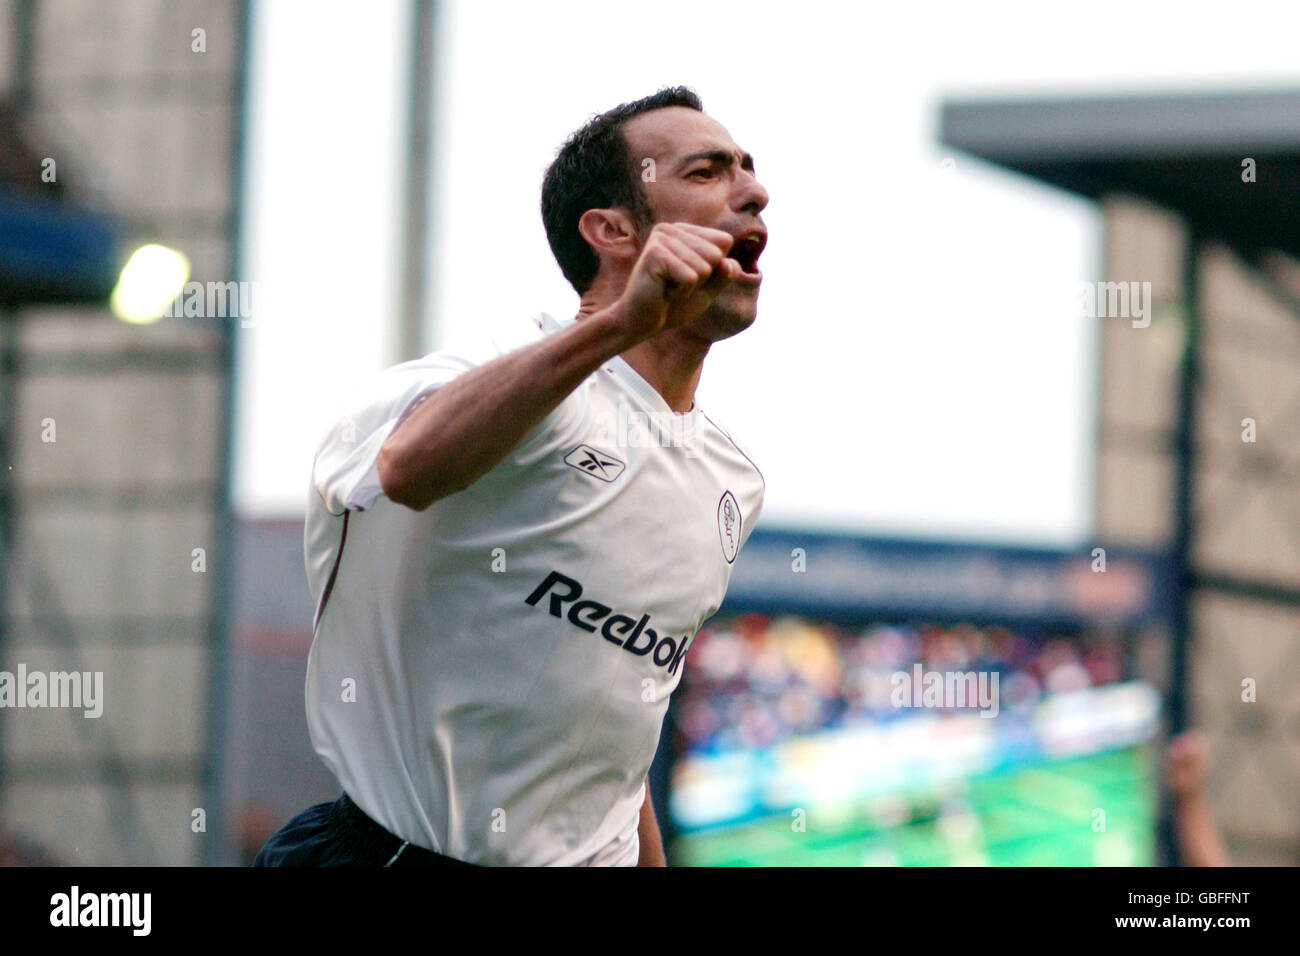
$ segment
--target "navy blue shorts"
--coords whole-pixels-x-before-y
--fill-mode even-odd
[[[254,858],[252,866],[345,867],[386,867],[471,866],[475,865],[410,844],[390,833],[370,818],[344,793],[337,801],[314,805],[295,817],[269,838]]]

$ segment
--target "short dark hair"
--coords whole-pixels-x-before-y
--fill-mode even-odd
[[[630,213],[639,229],[652,224],[652,213],[642,187],[638,162],[629,152],[622,128],[624,123],[641,113],[672,106],[681,106],[704,112],[700,96],[685,86],[664,88],[651,95],[613,108],[595,116],[568,138],[547,170],[542,184],[541,211],[550,247],[566,279],[580,295],[587,291],[599,270],[599,259],[577,228],[580,217],[589,209],[622,207]]]

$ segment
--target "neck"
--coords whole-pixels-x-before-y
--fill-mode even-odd
[[[686,413],[692,408],[704,361],[711,343],[680,328],[649,338],[623,352],[620,357],[656,390],[673,412]],[[584,298],[576,317],[579,321],[604,307]]]
[[[683,414],[691,410],[702,371],[703,362],[710,344],[697,338],[687,337],[679,328],[647,340],[621,354],[624,360],[661,395],[672,411]]]

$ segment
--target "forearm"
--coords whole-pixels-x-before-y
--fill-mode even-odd
[[[1201,867],[1226,866],[1230,864],[1213,819],[1208,801],[1202,792],[1179,799],[1174,806],[1175,826],[1183,865]]]
[[[655,815],[647,777],[646,786],[646,794],[641,811],[638,829],[640,848],[638,867],[666,867],[667,863],[660,832]]]
[[[609,309],[581,320],[568,329],[461,374],[420,404],[382,445],[377,464],[381,485],[388,498],[418,510],[469,486],[516,448],[533,428],[605,361],[636,343]]]

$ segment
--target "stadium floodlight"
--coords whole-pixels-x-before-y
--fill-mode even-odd
[[[181,293],[190,275],[190,263],[187,257],[179,251],[158,244],[148,244],[137,249],[131,256],[122,270],[117,283],[110,296],[110,308],[117,318],[133,324],[145,324],[157,321]]]

